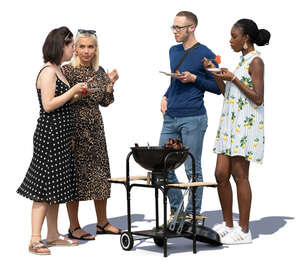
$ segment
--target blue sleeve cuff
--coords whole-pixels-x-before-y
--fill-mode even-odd
[[[219,95],[221,94],[221,90],[218,87],[215,80],[213,78],[211,79],[206,79],[198,75],[196,75],[197,77],[195,82],[195,86],[203,91],[206,91]]]

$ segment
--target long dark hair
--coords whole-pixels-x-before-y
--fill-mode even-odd
[[[235,27],[239,27],[242,31],[244,35],[249,35],[251,44],[252,43],[254,43],[260,46],[268,45],[271,36],[270,32],[264,29],[258,29],[258,27],[256,23],[252,20],[248,19],[239,19],[234,25]]]
[[[64,46],[69,44],[72,42],[73,36],[72,32],[66,27],[64,25],[63,27],[57,28],[52,30],[48,35],[44,43],[42,51],[43,51],[43,58],[45,63],[48,62],[55,63],[53,64],[59,65],[63,56],[63,50]]]

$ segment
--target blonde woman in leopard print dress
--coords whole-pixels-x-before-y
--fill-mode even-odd
[[[106,208],[107,200],[110,196],[110,185],[108,181],[110,177],[110,170],[103,121],[98,105],[106,107],[110,105],[114,100],[113,91],[113,83],[119,78],[116,69],[108,74],[98,65],[98,59],[99,53],[96,32],[93,30],[83,30],[79,29],[75,39],[75,53],[71,63],[63,67],[64,73],[66,77],[71,85],[81,82],[89,82],[89,88],[97,88],[97,90],[89,91],[79,100],[73,104],[75,119],[74,150],[76,170],[78,200],[67,204],[70,222],[69,236],[76,239],[93,240],[95,237],[81,229],[78,217],[78,213],[79,201],[90,200],[94,200],[97,218],[97,234],[119,234],[120,230],[108,222],[106,215]]]

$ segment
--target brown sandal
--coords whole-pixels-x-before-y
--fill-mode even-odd
[[[40,255],[49,255],[51,254],[50,250],[46,247],[42,241],[36,241],[32,243],[31,243],[29,247],[29,252],[33,254]]]
[[[51,241],[46,241],[47,246],[74,246],[78,245],[78,241],[76,240],[72,240],[68,238],[64,237],[60,235],[57,240]]]
[[[118,228],[117,227],[118,231],[119,232],[114,232],[109,230],[105,230],[105,229],[108,225],[112,225],[108,222],[103,226],[101,226],[97,224],[96,226],[97,228],[96,234],[106,234],[121,235],[122,232],[123,234],[123,230],[122,230]],[[98,230],[99,229],[101,230]]]
[[[68,237],[73,239],[82,240],[87,240],[87,241],[91,240],[95,240],[95,237],[91,238],[89,237],[94,236],[88,233],[84,234],[79,237],[74,236],[73,233],[78,230],[82,228],[79,226],[72,230],[69,229]]]

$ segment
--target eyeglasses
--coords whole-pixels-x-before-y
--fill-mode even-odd
[[[88,30],[82,29],[78,29],[78,32],[82,34],[86,34],[86,33],[94,35],[96,35],[96,31],[94,30]]]
[[[191,25],[181,26],[176,26],[174,25],[170,27],[173,32],[175,30],[177,32],[184,30],[183,29],[193,25],[194,24],[189,24]]]

